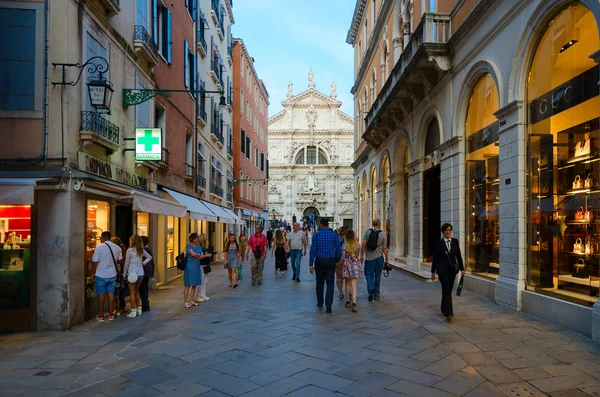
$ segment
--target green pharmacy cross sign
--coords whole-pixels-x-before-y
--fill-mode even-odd
[[[135,147],[135,156],[136,160],[162,160],[162,132],[160,128],[136,128]]]

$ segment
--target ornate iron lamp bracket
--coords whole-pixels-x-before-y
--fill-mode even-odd
[[[125,109],[130,106],[134,106],[143,103],[152,98],[159,95],[166,98],[170,98],[172,94],[172,90],[164,90],[142,89],[123,89],[123,108]]]
[[[108,61],[104,58],[99,56],[94,56],[86,61],[84,64],[76,63],[51,63],[54,67],[58,66],[62,67],[62,82],[52,82],[53,85],[67,85],[76,86],[80,80],[83,72],[87,65],[87,72],[93,75],[93,74],[98,73],[98,77],[90,76],[88,77],[88,81],[96,80],[103,81],[107,80],[102,76],[108,71],[109,67]],[[66,80],[66,67],[75,67],[80,69],[79,74],[77,80],[68,82]],[[91,62],[98,59],[100,63]]]

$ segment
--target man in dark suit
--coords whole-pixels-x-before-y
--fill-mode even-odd
[[[454,269],[454,264],[457,264],[463,276],[465,274],[463,261],[459,245],[458,240],[452,237],[452,226],[448,223],[443,223],[441,230],[444,237],[436,242],[436,244],[431,271],[431,279],[435,282],[435,275],[437,272],[442,288],[442,294],[441,311],[449,322],[453,318],[452,293],[455,280],[457,274]]]

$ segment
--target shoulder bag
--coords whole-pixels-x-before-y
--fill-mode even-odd
[[[121,283],[121,274],[117,266],[116,260],[113,253],[111,248],[110,247],[106,242],[105,244],[109,250],[110,254],[111,252],[111,258],[112,256],[114,266],[117,273],[115,284],[115,288],[121,289],[120,288],[124,287]]]
[[[453,270],[455,274],[458,274],[460,270],[460,269],[457,263],[456,264],[456,260],[452,260],[451,256],[450,258],[450,253],[445,243],[445,242],[442,241],[443,246],[444,244],[444,249],[449,260],[451,264]]]
[[[176,262],[176,265],[178,269],[178,270],[185,271],[187,264],[187,259],[188,255],[186,253],[182,252],[175,258]]]

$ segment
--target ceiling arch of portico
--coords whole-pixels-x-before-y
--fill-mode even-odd
[[[495,80],[499,106],[501,108],[507,104],[504,101],[505,97],[502,78],[500,71],[494,62],[490,60],[480,60],[473,65],[465,77],[461,86],[462,87],[457,105],[455,121],[454,130],[459,134],[464,134],[464,126],[465,126],[470,99],[473,93],[473,90],[482,77],[488,74]]]
[[[539,41],[548,28],[548,24],[558,15],[561,10],[570,5],[574,5],[579,2],[589,9],[593,14],[600,33],[600,2],[597,0],[580,0],[576,1],[554,0],[544,0],[539,3],[526,24],[520,40],[515,52],[509,83],[507,103],[511,103],[516,100],[525,102],[526,94],[527,80],[529,72]],[[501,101],[501,108],[503,104]]]
[[[378,168],[379,172],[379,182],[385,182],[391,172],[393,168],[392,166],[391,157],[387,149],[385,149],[382,153],[380,157],[379,166]],[[387,162],[387,168],[386,165],[386,160]],[[386,171],[386,167],[387,169],[387,174]]]

